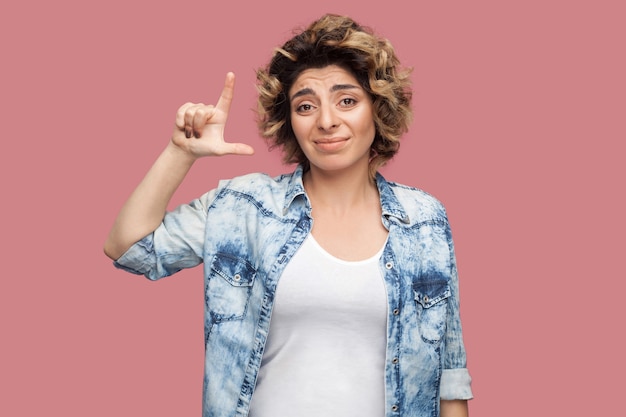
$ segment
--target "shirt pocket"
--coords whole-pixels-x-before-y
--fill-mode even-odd
[[[229,254],[219,253],[213,257],[208,275],[205,294],[205,299],[207,310],[210,314],[215,322],[241,319],[245,314],[248,306],[256,273],[256,271],[252,265],[245,260]]]
[[[426,343],[436,343],[440,341],[445,333],[447,312],[447,301],[451,294],[448,282],[444,280],[439,280],[435,281],[419,281],[414,283],[414,293],[418,318],[418,326],[421,337]]]

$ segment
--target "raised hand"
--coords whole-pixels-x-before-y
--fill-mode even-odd
[[[186,103],[178,109],[176,116],[176,125],[171,142],[194,157],[213,156],[219,156],[228,154],[249,155],[254,153],[253,148],[246,144],[225,142],[224,131],[234,93],[234,84],[235,78],[233,73],[227,73],[224,87],[216,105],[208,105],[201,103]]]

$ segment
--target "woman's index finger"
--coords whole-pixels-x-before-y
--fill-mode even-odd
[[[233,72],[229,72],[226,76],[225,84],[219,99],[217,103],[216,108],[228,114],[234,93],[234,87],[235,77]]]

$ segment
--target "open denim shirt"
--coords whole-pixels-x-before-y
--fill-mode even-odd
[[[269,329],[276,287],[281,274],[312,228],[311,207],[302,182],[303,169],[299,165],[293,173],[272,178],[262,174],[252,174],[224,181],[200,198],[167,213],[158,229],[134,245],[114,264],[118,267],[154,280],[171,275],[180,270],[204,263],[205,295],[205,365],[203,399],[203,417],[247,416]],[[458,282],[453,243],[445,209],[437,200],[422,191],[387,181],[379,173],[376,178],[382,209],[382,221],[389,234],[379,263],[387,291],[388,306],[385,381],[386,417],[438,416],[440,399],[470,399],[472,395],[459,314]]]

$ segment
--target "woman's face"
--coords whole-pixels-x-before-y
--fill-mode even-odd
[[[309,162],[312,170],[333,171],[338,172],[362,168],[367,173],[371,147],[375,134],[375,127],[372,101],[369,95],[360,85],[352,73],[336,65],[320,68],[307,69],[300,74],[289,91],[291,120],[291,126],[298,142]]]

